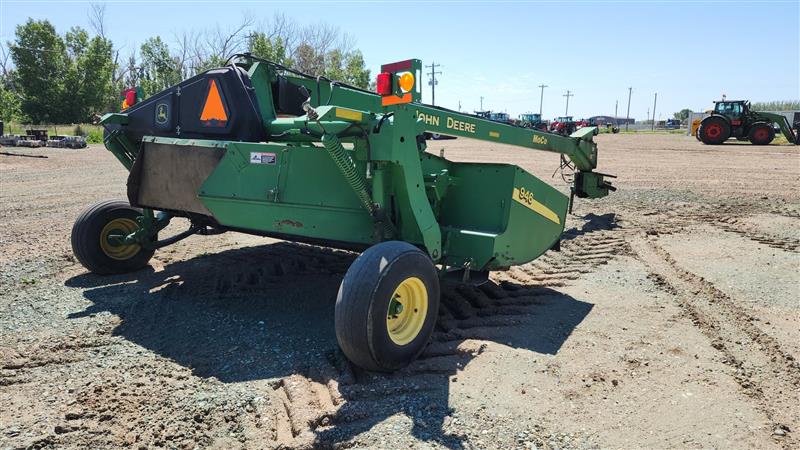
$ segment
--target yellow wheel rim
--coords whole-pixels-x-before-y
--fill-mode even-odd
[[[427,316],[428,308],[428,295],[425,285],[419,278],[409,277],[400,283],[393,293],[389,306],[386,319],[389,336],[396,345],[405,345],[414,340],[421,330]]]
[[[103,252],[109,257],[116,260],[126,260],[131,258],[137,254],[140,250],[140,245],[136,244],[118,245],[112,244],[108,239],[110,235],[127,235],[133,233],[138,229],[138,225],[134,220],[126,218],[118,218],[109,222],[102,230],[100,236],[100,246]]]

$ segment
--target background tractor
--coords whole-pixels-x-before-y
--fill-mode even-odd
[[[481,118],[497,122],[504,123],[511,123],[510,117],[507,113],[501,112],[494,112],[487,110],[485,111],[475,111],[475,115]]]
[[[529,128],[537,129],[543,131],[547,131],[548,127],[548,122],[542,119],[541,114],[535,113],[528,113],[524,114],[519,114],[519,124],[524,127]]]
[[[572,116],[563,116],[555,119],[550,125],[550,131],[559,134],[566,136],[570,135],[577,130],[577,126]]]
[[[777,125],[782,133],[790,143],[798,144],[797,138],[788,121],[783,115],[764,112],[756,112],[751,109],[749,101],[739,100],[723,100],[714,102],[715,106],[708,117],[703,119],[697,131],[697,139],[706,144],[720,144],[732,137],[744,141],[748,141],[756,145],[766,145],[772,142],[775,136],[775,125]]]

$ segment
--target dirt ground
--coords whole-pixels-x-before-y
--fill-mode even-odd
[[[600,201],[577,200],[560,250],[529,264],[496,274],[481,287],[446,287],[434,339],[418,362],[394,375],[369,374],[350,365],[338,351],[333,328],[333,308],[338,285],[355,254],[231,233],[210,237],[196,236],[157,252],[151,268],[127,275],[104,277],[88,274],[73,258],[68,235],[78,212],[96,201],[124,197],[125,170],[99,145],[85,150],[3,150],[45,155],[49,158],[0,157],[0,448],[447,448],[738,448],[789,449],[800,447],[800,146],[705,145],[681,135],[600,135],[599,171],[616,175],[617,192]],[[563,190],[557,155],[458,139],[432,142],[428,150],[458,160],[514,162]]]

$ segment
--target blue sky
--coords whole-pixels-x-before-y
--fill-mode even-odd
[[[357,1],[339,2],[206,1],[202,2],[152,1],[107,1],[108,36],[127,52],[149,36],[158,35],[170,42],[180,30],[235,25],[245,13],[265,22],[278,10],[301,24],[334,23],[355,39],[374,75],[382,63],[413,57],[442,64],[436,104],[469,111],[477,110],[482,95],[485,108],[514,114],[539,110],[539,84],[548,84],[544,92],[544,115],[548,118],[564,114],[566,89],[574,92],[568,111],[577,117],[614,113],[615,101],[619,100],[619,115],[625,115],[629,85],[633,87],[630,116],[642,120],[653,106],[653,93],[658,92],[657,117],[665,118],[681,108],[706,109],[722,95],[756,101],[800,99],[800,0],[776,1],[678,1],[534,2],[530,1],[480,2],[476,1],[428,2],[410,0],[398,2]],[[29,17],[50,20],[61,34],[76,24],[88,28],[89,1],[0,0],[0,41],[13,40],[14,28]],[[431,101],[426,77],[424,81],[423,101]]]

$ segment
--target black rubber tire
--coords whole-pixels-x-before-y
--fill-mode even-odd
[[[767,145],[771,143],[775,136],[775,131],[771,124],[763,123],[757,123],[752,125],[748,133],[748,140],[755,145]]]
[[[98,203],[85,210],[77,219],[72,227],[71,242],[74,255],[82,265],[92,273],[103,275],[125,273],[137,270],[146,266],[156,250],[139,247],[139,251],[128,259],[123,260],[111,258],[102,249],[100,243],[101,232],[106,225],[114,219],[125,218],[133,220],[142,215],[142,211],[132,207],[125,201],[113,200]]]
[[[389,372],[405,367],[418,357],[428,343],[438,316],[440,293],[439,281],[436,269],[428,255],[409,243],[398,241],[388,241],[371,246],[355,260],[348,270],[340,286],[335,307],[335,327],[337,339],[344,354],[355,364],[367,370]],[[385,323],[391,297],[400,282],[411,276],[419,278],[425,286],[428,296],[428,310],[421,329],[413,340],[402,346],[392,341]]]
[[[704,144],[713,145],[721,144],[727,140],[730,136],[731,130],[729,122],[724,118],[720,116],[710,116],[703,119],[697,132],[699,138]],[[712,133],[711,130],[719,130],[716,132]]]

